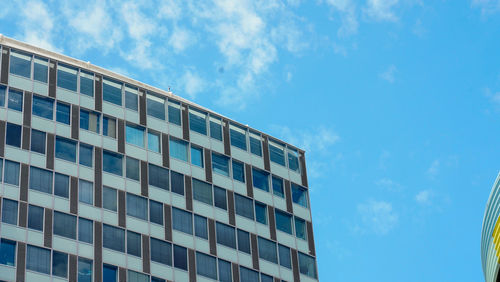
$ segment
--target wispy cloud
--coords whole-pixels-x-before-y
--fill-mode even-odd
[[[402,188],[401,184],[400,184],[389,178],[382,178],[375,181],[375,185],[389,191],[393,192],[400,191]]]
[[[340,15],[341,23],[340,27],[337,31],[337,35],[340,37],[346,37],[357,33],[359,25],[358,20],[356,14],[356,6],[354,2],[350,0],[327,0],[326,3],[333,8],[336,13]]]
[[[180,79],[179,81],[182,89],[184,93],[186,93],[191,99],[195,99],[197,94],[203,92],[207,84],[204,79],[199,76],[195,70],[186,70],[184,74]]]
[[[390,202],[384,201],[369,200],[365,202],[358,204],[357,207],[358,214],[362,222],[355,229],[363,233],[370,232],[374,233],[378,235],[385,235],[389,233],[398,223],[399,217],[398,213],[394,210],[392,205]]]
[[[23,41],[47,49],[58,52],[63,50],[59,47],[55,46],[53,42],[54,25],[53,18],[56,16],[50,13],[45,3],[38,1],[30,1],[20,6],[23,19],[20,23],[24,33],[20,36]]]
[[[427,206],[431,205],[431,201],[434,195],[434,192],[431,190],[426,189],[428,190],[423,190],[418,192],[415,196],[415,200],[418,204],[422,205]]]
[[[366,5],[363,10],[365,14],[370,18],[379,21],[389,21],[394,22],[398,20],[398,18],[395,14],[393,10],[394,6],[398,4],[399,0],[368,0]]]
[[[494,14],[498,12],[500,12],[500,0],[472,0],[472,4],[471,2],[472,7],[480,9],[482,14],[485,15],[489,15]]]
[[[169,40],[169,44],[171,45],[176,53],[179,53],[183,51],[187,48],[191,46],[196,43],[196,37],[188,30],[184,28],[176,27],[175,27],[171,35]]]
[[[386,70],[379,74],[379,77],[384,80],[388,81],[390,83],[394,83],[395,81],[395,74],[397,73],[397,69],[395,65],[390,65]]]
[[[427,174],[432,177],[435,177],[439,172],[440,167],[440,163],[439,159],[437,159],[433,161],[427,170]]]

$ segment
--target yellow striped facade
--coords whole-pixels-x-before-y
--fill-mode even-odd
[[[500,281],[499,268],[500,270],[500,173],[496,179],[486,206],[486,209],[483,221],[481,244],[481,257],[484,277],[486,282],[493,282]]]

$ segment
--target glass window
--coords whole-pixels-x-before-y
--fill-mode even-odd
[[[204,135],[207,135],[207,131],[206,118],[207,114],[193,109],[189,109],[189,120],[190,130],[191,130]]]
[[[18,203],[19,202],[5,198],[3,199],[2,212],[2,222],[14,225],[17,225],[18,211]]]
[[[270,160],[275,163],[285,166],[284,150],[283,146],[274,142],[270,141],[269,142]]]
[[[291,187],[292,193],[292,198],[293,202],[307,208],[308,204],[307,193],[307,189],[296,184],[292,183]]]
[[[162,225],[163,225],[163,205],[162,203],[151,200],[149,201],[150,207],[150,221],[157,224]]]
[[[195,146],[191,145],[191,163],[202,168],[204,167],[203,160],[203,149]]]
[[[79,196],[79,202],[85,203],[91,205],[93,204],[93,183],[91,182],[80,179],[79,182],[79,193],[78,198]]]
[[[44,209],[41,207],[30,205],[29,204],[28,215],[28,228],[36,230],[43,231],[43,225]]]
[[[222,209],[227,210],[226,191],[225,189],[215,186],[214,187],[214,205],[217,207]]]
[[[267,225],[267,207],[265,204],[257,202],[255,202],[255,217],[257,222]]]
[[[19,176],[20,164],[16,162],[5,160],[4,171],[4,182],[7,184],[16,185],[14,186],[19,186]]]
[[[23,101],[23,92],[14,90],[11,87],[9,90],[8,104],[8,108],[14,110],[18,111],[22,111]]]
[[[78,221],[78,240],[84,242],[91,244],[93,243],[93,221],[91,220],[85,219],[80,217]]]
[[[288,161],[289,169],[294,171],[299,172],[299,166],[298,153],[296,150],[289,148],[288,149]]]
[[[205,217],[201,216],[195,214],[194,216],[195,236],[206,239],[208,239],[208,235],[207,220]]]
[[[249,254],[251,253],[251,249],[249,233],[240,229],[237,230],[238,240],[238,250]]]
[[[48,79],[48,61],[49,60],[38,57],[35,56],[34,63],[34,80],[39,81],[45,83],[47,83]]]
[[[292,234],[292,228],[291,219],[292,219],[291,215],[288,214],[277,209],[275,209],[276,225],[277,230],[279,230],[285,232],[289,234]]]
[[[29,188],[35,190],[46,193],[51,194],[52,194],[53,175],[52,171],[46,170],[31,166],[30,169],[30,177]]]
[[[218,118],[210,116],[210,136],[215,139],[218,140],[222,141],[222,133],[221,120]]]
[[[46,134],[47,133],[33,129],[31,131],[31,151],[36,152],[43,154],[45,154],[46,146]]]
[[[127,281],[130,282],[149,282],[149,275],[145,274],[130,270],[127,270],[128,274]]]
[[[51,253],[49,249],[42,248],[35,246],[29,245],[27,246],[26,263],[26,269],[46,274],[50,274],[50,269]]]
[[[212,185],[208,183],[203,182],[193,178],[192,180],[193,188],[193,198],[198,201],[200,201],[207,204],[212,205],[213,202],[212,197]]]
[[[103,101],[105,101],[121,106],[122,104],[122,85],[120,82],[105,78],[103,80],[103,90],[102,88],[103,96]]]
[[[16,243],[15,241],[8,240],[4,238],[0,239],[0,264],[11,266],[15,266]]]
[[[183,247],[175,245],[174,246],[174,267],[181,269],[186,270],[188,269],[187,260],[187,249]]]
[[[149,185],[151,185],[165,190],[169,190],[169,170],[149,163],[149,171],[148,175],[149,181]]]
[[[103,264],[103,280],[101,281],[112,282],[117,282],[117,267],[111,265],[105,264]]]
[[[52,264],[52,275],[60,277],[67,277],[68,261],[68,255],[65,253],[59,252],[57,251],[53,251]]]
[[[148,149],[152,151],[160,153],[160,134],[152,131],[148,130]]]
[[[68,90],[76,92],[77,90],[77,77],[78,69],[62,64],[59,63],[57,67],[57,86]]]
[[[127,215],[129,215],[140,219],[147,220],[147,215],[148,211],[147,204],[147,199],[133,194],[127,193],[127,205],[126,209],[127,211]]]
[[[116,138],[116,119],[111,117],[104,116],[103,119],[103,135],[106,136],[113,138]]]
[[[242,266],[239,267],[240,275],[240,282],[252,282],[259,281],[259,273],[255,271]]]
[[[218,154],[212,152],[212,168],[214,173],[217,173],[225,176],[229,176],[229,158],[226,156]]]
[[[196,268],[197,274],[203,276],[216,280],[217,278],[217,271],[216,258],[199,252],[196,252]]]
[[[259,274],[261,275],[261,282],[272,282],[274,281],[272,276],[267,275],[263,273]]]
[[[64,138],[58,136],[56,137],[55,148],[55,157],[61,159],[66,160],[72,162],[76,162],[76,142],[72,140]]]
[[[130,144],[131,144],[144,148],[144,128],[136,125],[127,124],[126,127],[126,142]]]
[[[192,224],[192,214],[189,212],[179,209],[172,207],[172,213],[173,229],[176,230],[190,234],[192,234],[193,229]]]
[[[276,243],[267,239],[263,238],[259,236],[258,239],[259,257],[266,260],[278,264],[277,255]]]
[[[290,248],[280,244],[278,244],[279,257],[279,261],[280,265],[288,268],[291,269],[291,263]]]
[[[10,59],[10,73],[28,78],[28,79],[31,78],[31,62],[32,56],[28,54],[19,51],[11,50]]]
[[[254,209],[253,200],[240,195],[236,193],[235,194],[235,206],[236,214],[243,216],[252,220],[254,219]]]
[[[0,106],[3,107],[5,106],[6,87],[7,86],[1,85],[0,86]]]
[[[166,282],[166,280],[164,279],[159,278],[155,277],[151,277],[151,282]]]
[[[236,245],[235,228],[225,224],[218,222],[216,222],[216,233],[217,243],[221,244],[228,247],[236,249]]]
[[[266,172],[258,169],[252,168],[253,187],[269,192],[269,173]]]
[[[218,259],[219,277],[219,281],[224,282],[232,282],[231,263],[220,259]]]
[[[127,231],[127,253],[136,256],[141,257],[141,235],[138,233],[130,231]]]
[[[0,158],[0,183],[1,183],[3,176],[3,160],[4,159]]]
[[[146,100],[147,108],[147,115],[163,120],[165,120],[165,99],[161,97],[154,95],[148,93],[146,97],[147,97],[147,102]]]
[[[70,106],[62,103],[57,102],[56,109],[56,118],[57,122],[58,122],[70,125]]]
[[[255,155],[260,156],[262,156],[262,147],[261,138],[259,134],[257,133],[250,132],[250,152]]]
[[[231,145],[241,149],[245,151],[247,150],[246,137],[246,130],[238,126],[237,126],[230,124],[230,135]]]
[[[55,211],[54,212],[53,233],[60,236],[66,237],[72,239],[76,239],[76,217],[72,215],[67,214]]]
[[[92,282],[92,260],[80,257],[78,259],[78,282]]]
[[[244,171],[244,164],[233,159],[232,162],[233,179],[237,180],[244,183],[245,182]]]
[[[168,108],[168,114],[169,122],[180,126],[181,124],[181,118],[180,107],[180,103],[170,100],[169,99]]]
[[[55,175],[54,194],[61,197],[68,198],[69,196],[69,176],[64,175],[57,173],[55,173]]]
[[[184,195],[184,175],[173,171],[171,171],[171,178],[172,192],[182,195]]]
[[[80,143],[79,146],[79,163],[83,165],[88,167],[92,167],[93,165],[92,161],[93,159],[93,146]]]
[[[122,169],[122,160],[123,156],[119,154],[112,152],[104,150],[103,153],[103,171],[121,176],[122,176],[123,172]]]
[[[272,176],[272,180],[273,194],[280,197],[284,198],[284,194],[283,181],[281,178],[274,176]]]
[[[105,224],[103,224],[103,247],[122,252],[124,252],[125,248],[125,232],[123,229]]]
[[[109,187],[104,186],[103,189],[103,208],[113,211],[117,211],[117,190]]]
[[[82,71],[80,73],[80,93],[88,96],[93,97],[94,91],[94,74]]]
[[[53,118],[53,110],[54,100],[49,98],[41,97],[34,95],[33,96],[32,107],[32,111],[33,115],[52,120]]]
[[[300,273],[316,279],[317,278],[316,267],[316,263],[314,258],[308,255],[298,252],[299,267]]]
[[[21,148],[21,136],[22,126],[15,124],[11,123],[7,123],[6,134],[6,144],[9,145]]]
[[[131,179],[139,181],[140,177],[140,169],[139,160],[128,157],[126,157],[126,177]]]
[[[80,109],[80,128],[83,129],[91,131],[99,134],[100,130],[100,114],[95,112],[89,111],[82,109]]]
[[[306,224],[305,220],[301,219],[302,218],[295,217],[295,236],[302,239],[306,240]]]
[[[187,162],[188,160],[188,150],[187,152],[188,143],[184,141],[176,139],[170,138],[169,145],[170,157],[178,159]]]
[[[150,241],[151,249],[150,247],[151,253],[151,261],[159,262],[160,263],[171,266],[172,264],[172,246],[170,243],[159,240],[151,237]]]
[[[137,111],[138,109],[138,100],[137,89],[129,88],[131,87],[126,86],[125,89],[125,107],[132,110]]]

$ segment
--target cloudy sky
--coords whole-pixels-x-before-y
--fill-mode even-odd
[[[202,1],[178,0],[127,2],[115,1],[32,1],[0,0],[0,33],[98,65],[160,88],[171,87],[174,93],[239,121],[286,140],[307,150],[314,227],[321,281],[481,281],[480,242],[482,218],[489,193],[500,168],[500,0],[337,0],[241,1],[219,0]]]

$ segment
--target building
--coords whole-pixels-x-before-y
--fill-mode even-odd
[[[482,266],[485,279],[486,282],[491,282],[500,281],[499,269],[500,267],[500,172],[494,184],[486,206],[486,209],[483,221],[481,239],[481,254]]]
[[[87,63],[1,36],[0,88],[0,171],[1,175],[0,280],[13,281],[255,281],[318,281],[304,152],[298,148],[227,118],[172,94]]]

